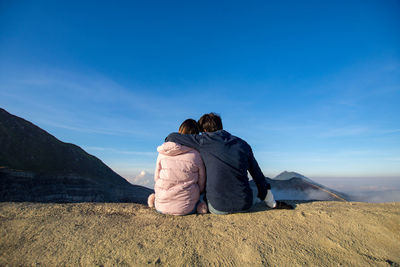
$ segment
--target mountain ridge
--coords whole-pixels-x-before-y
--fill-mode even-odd
[[[0,165],[4,168],[0,169],[0,201],[42,201],[49,202],[108,201],[116,202],[123,201],[145,203],[148,196],[153,190],[140,186],[133,185],[116,173],[99,159],[85,151],[77,145],[63,142],[39,127],[24,119],[9,113],[0,107]],[[42,195],[36,194],[37,191],[43,191]],[[14,189],[19,187],[20,191]]]
[[[296,172],[292,172],[284,171],[272,179],[267,177],[267,181],[271,184],[272,191],[276,199],[281,200],[303,200],[307,201],[314,200],[324,200],[345,201],[349,201],[351,197],[346,194],[337,191],[320,184],[305,176]],[[254,181],[252,186],[255,186]]]
[[[275,180],[288,180],[292,178],[301,178],[305,180],[312,181],[311,179],[303,175],[296,172],[290,171],[290,172],[285,170],[273,178]]]

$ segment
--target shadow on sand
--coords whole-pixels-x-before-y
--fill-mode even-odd
[[[271,210],[276,210],[281,209],[292,210],[296,209],[298,204],[308,203],[320,201],[321,200],[277,200],[277,207],[278,208],[272,209],[268,207],[262,202],[258,203],[251,208],[248,212],[252,213],[255,212],[259,212]]]

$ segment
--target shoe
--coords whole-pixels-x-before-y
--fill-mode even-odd
[[[148,199],[147,203],[148,201],[148,205],[150,208],[154,208],[155,204],[154,205],[155,201],[155,195],[154,193],[150,195],[149,195]]]
[[[280,201],[276,201],[276,205],[275,209],[293,209],[295,208],[291,205],[287,203]]]
[[[207,204],[204,202],[200,202],[197,207],[197,213],[200,214],[206,214],[208,211]]]

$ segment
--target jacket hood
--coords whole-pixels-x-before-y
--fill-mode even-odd
[[[173,156],[185,153],[193,149],[173,142],[165,142],[165,143],[158,147],[157,150],[160,154],[168,155],[169,156]]]
[[[234,138],[230,133],[224,130],[217,130],[219,131],[211,132],[205,132],[201,134],[206,135],[213,139],[223,140],[225,142],[231,140]]]

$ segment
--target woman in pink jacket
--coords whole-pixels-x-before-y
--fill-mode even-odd
[[[200,194],[204,192],[206,177],[204,164],[201,158],[199,152],[191,148],[171,142],[167,142],[157,148],[159,154],[157,160],[155,175],[155,194],[149,195],[148,202],[149,207],[155,207],[157,211],[164,214],[177,215],[184,215],[196,213],[207,213],[207,206],[204,202],[200,202]],[[183,122],[179,129],[179,133],[184,134],[199,134],[199,128],[197,122],[191,118]]]

